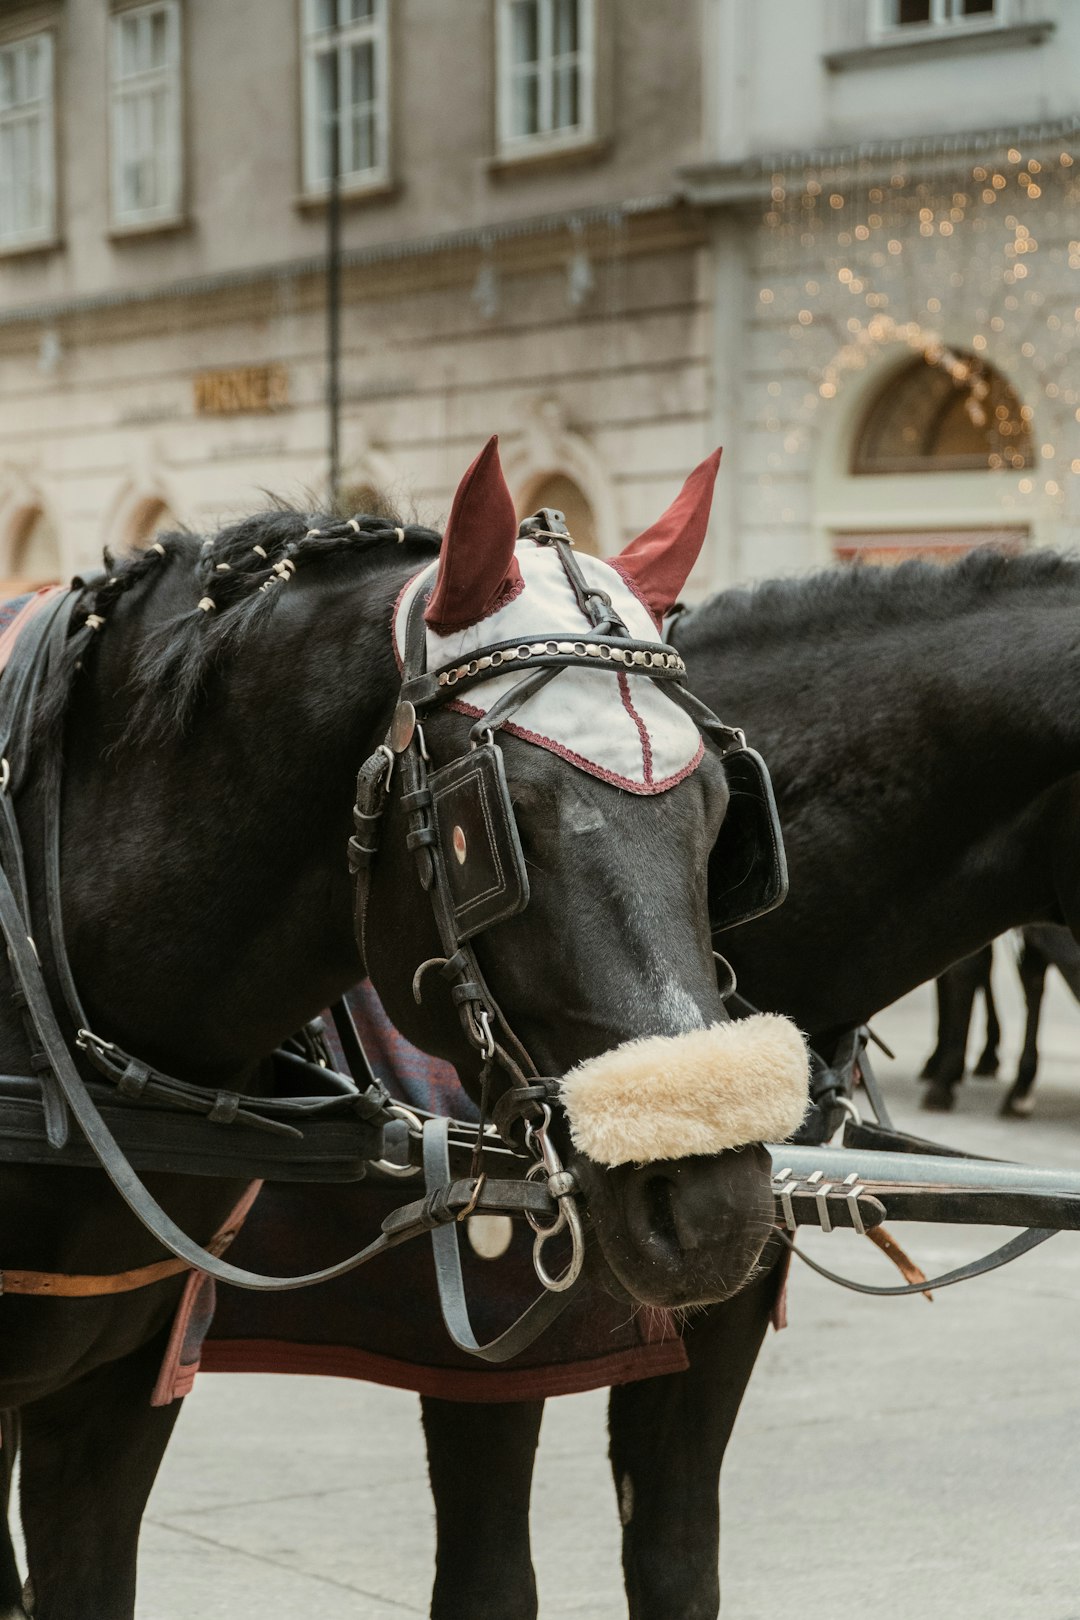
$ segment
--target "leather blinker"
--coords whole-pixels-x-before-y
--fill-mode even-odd
[[[709,863],[710,924],[713,933],[724,931],[767,913],[782,903],[788,893],[788,873],[782,834],[769,772],[763,758],[751,747],[742,747],[723,755],[730,796],[726,815]]]
[[[459,938],[463,940],[523,910],[529,901],[528,878],[499,748],[486,743],[436,771],[429,778],[438,843]]]

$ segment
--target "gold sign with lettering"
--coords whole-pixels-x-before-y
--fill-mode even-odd
[[[288,380],[284,365],[273,363],[262,365],[226,369],[198,373],[194,379],[194,401],[197,414],[225,415],[248,413],[264,413],[280,408],[288,403]]]

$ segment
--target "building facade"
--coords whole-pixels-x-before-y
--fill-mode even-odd
[[[111,547],[142,543],[166,520],[201,527],[263,502],[265,491],[306,501],[324,495],[328,469],[325,263],[335,55],[342,207],[341,484],[362,504],[370,490],[431,522],[445,515],[456,480],[491,430],[502,433],[505,466],[521,505],[565,504],[588,543],[609,552],[655,517],[684,472],[710,448],[706,237],[702,220],[673,194],[676,168],[701,156],[699,32],[694,16],[672,16],[620,0],[201,0],[4,0],[0,20],[0,316],[0,571],[19,578],[80,567]]]
[[[705,18],[703,114],[710,158],[681,170],[683,195],[709,214],[714,282],[714,377],[731,410],[716,422],[739,477],[726,483],[728,554],[713,563],[718,577],[758,577],[860,554],[890,560],[917,550],[949,555],[972,544],[1076,546],[1080,541],[1080,8],[1062,0],[775,0],[709,0]]]
[[[697,590],[858,554],[885,557],[992,542],[1009,548],[1080,540],[1080,378],[1077,374],[1080,7],[1066,0],[706,0],[659,8],[632,0],[40,0],[0,2],[0,575],[22,581],[67,574],[176,520],[201,529],[278,495],[316,504],[328,485],[326,254],[333,169],[341,188],[341,486],[359,507],[376,496],[438,523],[464,465],[495,429],[519,508],[562,505],[583,543],[609,553],[655,517],[689,467],[718,442],[726,457]]]

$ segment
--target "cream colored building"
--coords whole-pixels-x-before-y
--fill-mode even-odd
[[[1080,403],[1075,341],[1080,288],[1080,211],[1076,196],[1080,6],[1072,0],[340,0],[0,0],[0,574],[28,579],[69,572],[176,519],[202,528],[279,494],[325,491],[328,467],[325,277],[330,66],[338,53],[343,210],[342,483],[361,502],[372,488],[428,522],[443,517],[460,470],[495,429],[519,506],[564,505],[579,533],[607,553],[655,517],[689,467],[717,442],[726,445],[718,503],[696,590],[865,551],[881,555],[992,538],[1008,546],[1080,540]]]
[[[359,494],[372,487],[429,521],[444,516],[456,481],[490,431],[500,431],[508,474],[524,508],[557,500],[606,552],[653,519],[689,468],[711,447],[707,255],[703,220],[674,197],[676,168],[701,156],[701,78],[696,10],[597,0],[339,0],[343,172],[342,483]],[[261,503],[264,489],[295,497],[325,490],[328,466],[325,305],[327,77],[335,0],[0,0],[0,572],[23,577],[84,566],[109,546],[138,543],[172,517],[199,527]]]

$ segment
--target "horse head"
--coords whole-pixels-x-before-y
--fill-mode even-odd
[[[439,559],[410,578],[395,605],[394,636],[403,681],[384,769],[400,772],[400,791],[389,789],[378,855],[361,879],[367,968],[394,1022],[413,1040],[453,1062],[467,1087],[519,1141],[549,1112],[551,1133],[584,1190],[609,1274],[639,1301],[672,1307],[725,1298],[748,1280],[772,1226],[769,1160],[760,1143],[793,1131],[806,1108],[806,1054],[795,1026],[776,1016],[730,1022],[718,991],[704,875],[729,802],[722,756],[672,695],[684,672],[676,655],[658,640],[658,626],[684,583],[704,538],[719,453],[698,467],[666,514],[610,563],[574,554],[553,513],[519,527],[492,440],[466,474],[455,498]]]

